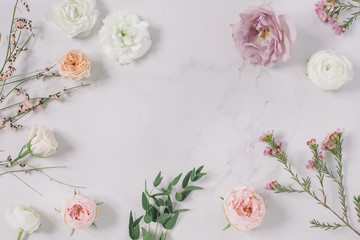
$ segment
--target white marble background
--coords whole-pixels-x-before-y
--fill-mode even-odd
[[[128,239],[128,218],[130,210],[141,213],[141,194],[145,179],[152,180],[160,169],[167,180],[196,166],[204,164],[208,176],[199,183],[207,189],[194,193],[182,206],[193,210],[181,216],[169,239],[278,239],[355,239],[356,235],[346,229],[327,232],[309,228],[309,220],[315,217],[322,221],[335,220],[328,212],[304,195],[276,195],[263,189],[267,182],[277,179],[283,183],[290,183],[288,176],[274,160],[263,156],[264,145],[257,140],[263,130],[274,129],[282,139],[295,169],[302,174],[313,174],[304,167],[311,156],[305,142],[313,137],[322,140],[326,133],[340,127],[345,129],[345,181],[349,198],[360,193],[358,148],[357,138],[360,134],[358,103],[360,99],[359,64],[360,25],[356,22],[349,32],[340,37],[334,35],[330,27],[319,22],[314,12],[314,0],[293,1],[275,0],[271,2],[277,13],[288,13],[297,25],[298,35],[291,60],[269,69],[244,62],[235,49],[229,25],[238,21],[238,14],[249,6],[261,4],[260,0],[186,0],[176,1],[154,0],[97,0],[101,18],[90,38],[83,40],[68,39],[45,23],[44,16],[52,1],[46,0],[29,0],[32,10],[29,16],[37,27],[38,37],[33,43],[31,53],[25,57],[26,69],[40,68],[54,63],[61,54],[72,48],[78,48],[87,53],[93,62],[92,77],[86,81],[92,85],[73,94],[61,102],[56,102],[24,119],[25,128],[19,132],[1,131],[2,157],[16,153],[27,137],[30,127],[35,124],[48,126],[56,132],[60,146],[56,155],[48,160],[35,159],[31,162],[40,165],[67,165],[69,169],[48,171],[53,177],[70,183],[88,186],[81,192],[105,203],[100,208],[98,228],[77,231],[73,237],[69,237],[71,230],[61,220],[56,210],[74,190],[52,182],[38,174],[23,177],[44,194],[37,195],[12,176],[0,176],[0,219],[1,239],[15,239],[18,233],[9,227],[2,214],[10,203],[25,203],[37,210],[44,220],[41,229],[25,239],[56,240]],[[107,59],[100,49],[97,33],[105,16],[117,10],[123,10],[137,13],[151,25],[150,31],[154,45],[145,57],[128,66],[118,66]],[[222,230],[227,224],[222,212],[220,196],[240,183],[253,185],[266,201],[267,213],[262,226],[252,232],[238,232],[232,229]],[[345,55],[354,63],[356,78],[338,92],[323,92],[310,83],[305,75],[307,58],[320,49],[335,49]],[[4,37],[8,30],[13,0],[0,0],[0,30]],[[34,95],[41,95],[74,83],[59,79],[52,79],[36,84],[48,87],[28,90]],[[336,186],[331,185],[329,200],[336,201]],[[359,228],[352,208],[351,220]]]

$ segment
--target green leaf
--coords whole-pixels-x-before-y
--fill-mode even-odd
[[[177,184],[181,178],[182,177],[182,173],[180,174],[173,180],[171,184],[174,186],[177,185]]]
[[[198,190],[202,190],[203,188],[202,187],[194,186],[188,186],[184,188],[184,192]]]
[[[142,216],[139,218],[134,222],[133,217],[132,211],[130,212],[129,225],[129,235],[131,239],[136,240],[134,239],[139,239],[140,235],[140,229],[138,224],[139,224],[142,218]]]
[[[160,222],[158,223],[163,224],[167,222],[172,216],[171,214],[164,213],[162,214],[157,218],[157,222]]]
[[[208,174],[204,173],[200,173],[198,174],[197,174],[194,180],[194,182],[198,181],[200,179],[204,176]]]
[[[203,165],[196,170],[196,175],[200,174],[204,167],[204,165]]]
[[[163,178],[161,175],[161,171],[160,171],[155,180],[153,184],[155,188],[156,187],[160,185]]]
[[[156,207],[154,206],[153,206],[149,209],[148,214],[149,215],[151,216],[151,221],[156,222],[157,218],[159,213]]]
[[[138,226],[141,221],[143,217],[142,215],[141,217],[140,217],[137,219],[135,221],[132,226],[134,227]]]
[[[175,199],[180,202],[181,200],[182,202],[182,194],[177,192],[175,196]]]
[[[190,211],[190,209],[178,209],[173,212],[174,213],[178,213]]]
[[[175,225],[177,221],[179,214],[177,213],[171,217],[166,223],[167,224],[163,225],[164,228],[168,230],[172,229]]]
[[[165,206],[168,206],[166,207],[172,206],[172,201],[170,197],[170,195],[167,200],[165,202]]]
[[[160,206],[164,206],[165,204],[164,200],[162,199],[158,199],[159,204]]]
[[[224,231],[231,227],[231,224],[229,224],[222,230]]]
[[[143,239],[144,240],[155,240],[155,238],[149,231],[148,233],[144,227],[142,227]]]
[[[182,194],[182,200],[180,201],[183,201],[188,197],[191,192],[192,191],[184,191]]]
[[[196,172],[195,167],[191,172],[190,178],[192,182],[193,180],[194,182],[194,180],[196,176]]]
[[[149,223],[152,221],[152,216],[148,214],[147,213],[144,217],[144,222],[148,224]]]
[[[188,185],[190,178],[190,174],[191,176],[192,171],[188,172],[188,173],[184,178],[182,183],[182,187],[184,188]]]
[[[142,196],[142,206],[145,211],[148,211],[149,207],[149,202],[147,197],[143,191]]]

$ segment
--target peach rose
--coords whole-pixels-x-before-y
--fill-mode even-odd
[[[66,201],[63,206],[60,213],[65,223],[74,229],[83,229],[87,228],[94,223],[98,215],[98,211],[97,204],[89,197],[79,194],[73,196]]]
[[[259,226],[260,226],[265,214],[265,206],[262,197],[255,193],[253,188],[249,186],[245,185],[240,185],[228,193],[224,200],[223,209],[227,219],[232,226],[238,230],[243,231],[248,231]]]
[[[84,53],[79,50],[71,50],[66,54],[59,59],[58,62],[58,69],[59,73],[63,78],[71,80],[79,80],[83,78],[91,76],[90,75],[91,64],[90,60],[85,53]]]

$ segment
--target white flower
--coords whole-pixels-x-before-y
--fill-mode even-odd
[[[30,208],[25,206],[26,205],[17,205],[15,206],[11,206],[5,214],[5,217],[10,226],[15,229],[22,230],[27,233],[32,233],[37,230],[40,226],[41,222],[40,216],[35,211]]]
[[[49,23],[53,25],[58,29],[63,32],[69,37],[74,37],[83,38],[87,37],[90,33],[97,20],[99,14],[95,7],[96,3],[95,0],[56,0],[49,11],[47,13],[46,18]]]
[[[338,89],[353,78],[354,74],[351,62],[344,56],[335,52],[334,50],[322,50],[324,51],[319,51],[312,55],[308,63],[307,68],[308,76],[313,83],[320,88],[326,90],[334,90]]]
[[[120,64],[126,64],[130,63],[134,59],[136,59],[142,56],[148,51],[152,44],[148,30],[149,25],[146,21],[141,21],[137,15],[123,12],[117,12],[113,14],[106,17],[104,21],[104,25],[101,29],[99,33],[100,39],[100,43],[106,55],[112,60]]]
[[[52,131],[51,132],[48,128],[42,127],[38,127],[34,126],[32,130],[30,135],[31,139],[30,144],[30,149],[33,155],[41,157],[47,157],[55,153],[58,146],[58,144]]]

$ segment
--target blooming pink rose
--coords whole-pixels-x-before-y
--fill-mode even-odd
[[[263,198],[255,193],[253,188],[246,185],[240,185],[228,193],[224,200],[223,208],[227,219],[232,226],[238,230],[244,231],[248,231],[259,226],[260,226],[265,214],[265,206],[263,202]]]
[[[253,63],[257,63],[263,66],[270,67],[274,66],[279,58],[286,62],[290,58],[291,54],[291,47],[295,41],[297,32],[294,24],[288,15],[282,15],[276,16],[272,8],[269,4],[263,4],[258,7],[250,7],[242,13],[240,15],[241,21],[238,23],[233,25],[233,38],[236,46],[243,58]]]
[[[63,219],[65,223],[74,229],[83,229],[88,227],[93,224],[96,219],[98,214],[98,210],[97,205],[92,199],[86,196],[78,194],[80,195],[75,195],[68,199],[64,204],[60,212]]]

